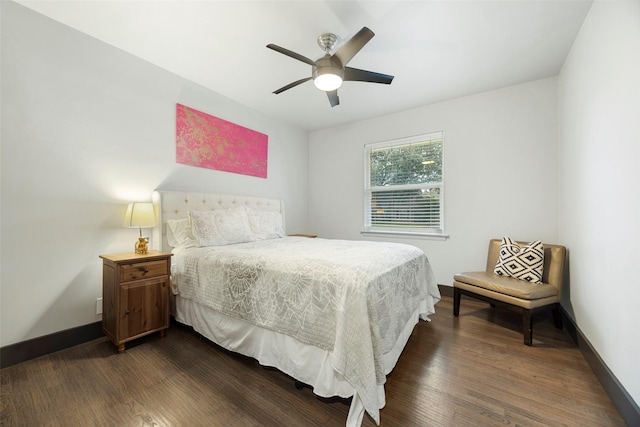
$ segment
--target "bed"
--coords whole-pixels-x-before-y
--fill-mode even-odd
[[[379,426],[381,409],[385,404],[384,382],[397,361],[416,323],[434,313],[440,295],[427,257],[419,248],[404,244],[286,236],[284,203],[275,199],[208,193],[156,191],[152,197],[159,224],[153,230],[152,244],[154,248],[172,252],[172,313],[176,319],[224,348],[254,358],[262,365],[277,368],[301,383],[309,385],[317,396],[352,398],[346,423],[347,427],[360,427],[366,411]]]

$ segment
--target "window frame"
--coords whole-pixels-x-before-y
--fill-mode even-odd
[[[363,152],[364,168],[363,213],[363,229],[360,234],[380,235],[384,234],[402,236],[415,236],[447,239],[449,236],[445,234],[445,219],[444,215],[445,185],[444,181],[445,173],[445,163],[444,148],[445,136],[443,131],[438,131],[413,136],[365,144]],[[371,152],[377,149],[388,148],[434,141],[440,140],[442,145],[441,156],[441,181],[418,184],[408,184],[371,187]],[[377,191],[395,191],[419,189],[432,189],[439,188],[439,227],[422,229],[399,225],[384,227],[372,225],[372,213],[371,206],[373,193]],[[388,190],[392,186],[395,190]]]

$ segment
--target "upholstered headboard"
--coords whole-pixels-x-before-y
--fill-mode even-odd
[[[220,194],[216,193],[203,193],[171,191],[154,191],[152,200],[154,205],[157,221],[157,225],[153,230],[151,248],[168,252],[172,249],[168,244],[166,236],[166,221],[170,219],[178,219],[187,218],[189,210],[210,210],[225,209],[243,205],[253,209],[280,212],[283,220],[283,230],[286,230],[285,225],[284,204],[281,200],[249,196]]]

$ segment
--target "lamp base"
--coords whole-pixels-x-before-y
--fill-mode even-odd
[[[148,252],[148,245],[149,237],[140,237],[136,243],[135,244],[135,253],[138,254],[147,254]]]

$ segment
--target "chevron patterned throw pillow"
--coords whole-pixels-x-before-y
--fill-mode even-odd
[[[516,242],[512,241],[509,237],[503,237],[501,244],[499,258],[494,269],[494,273],[502,276],[506,276],[534,283],[542,283],[542,279],[544,259],[544,248],[542,242],[537,240],[522,247]]]

